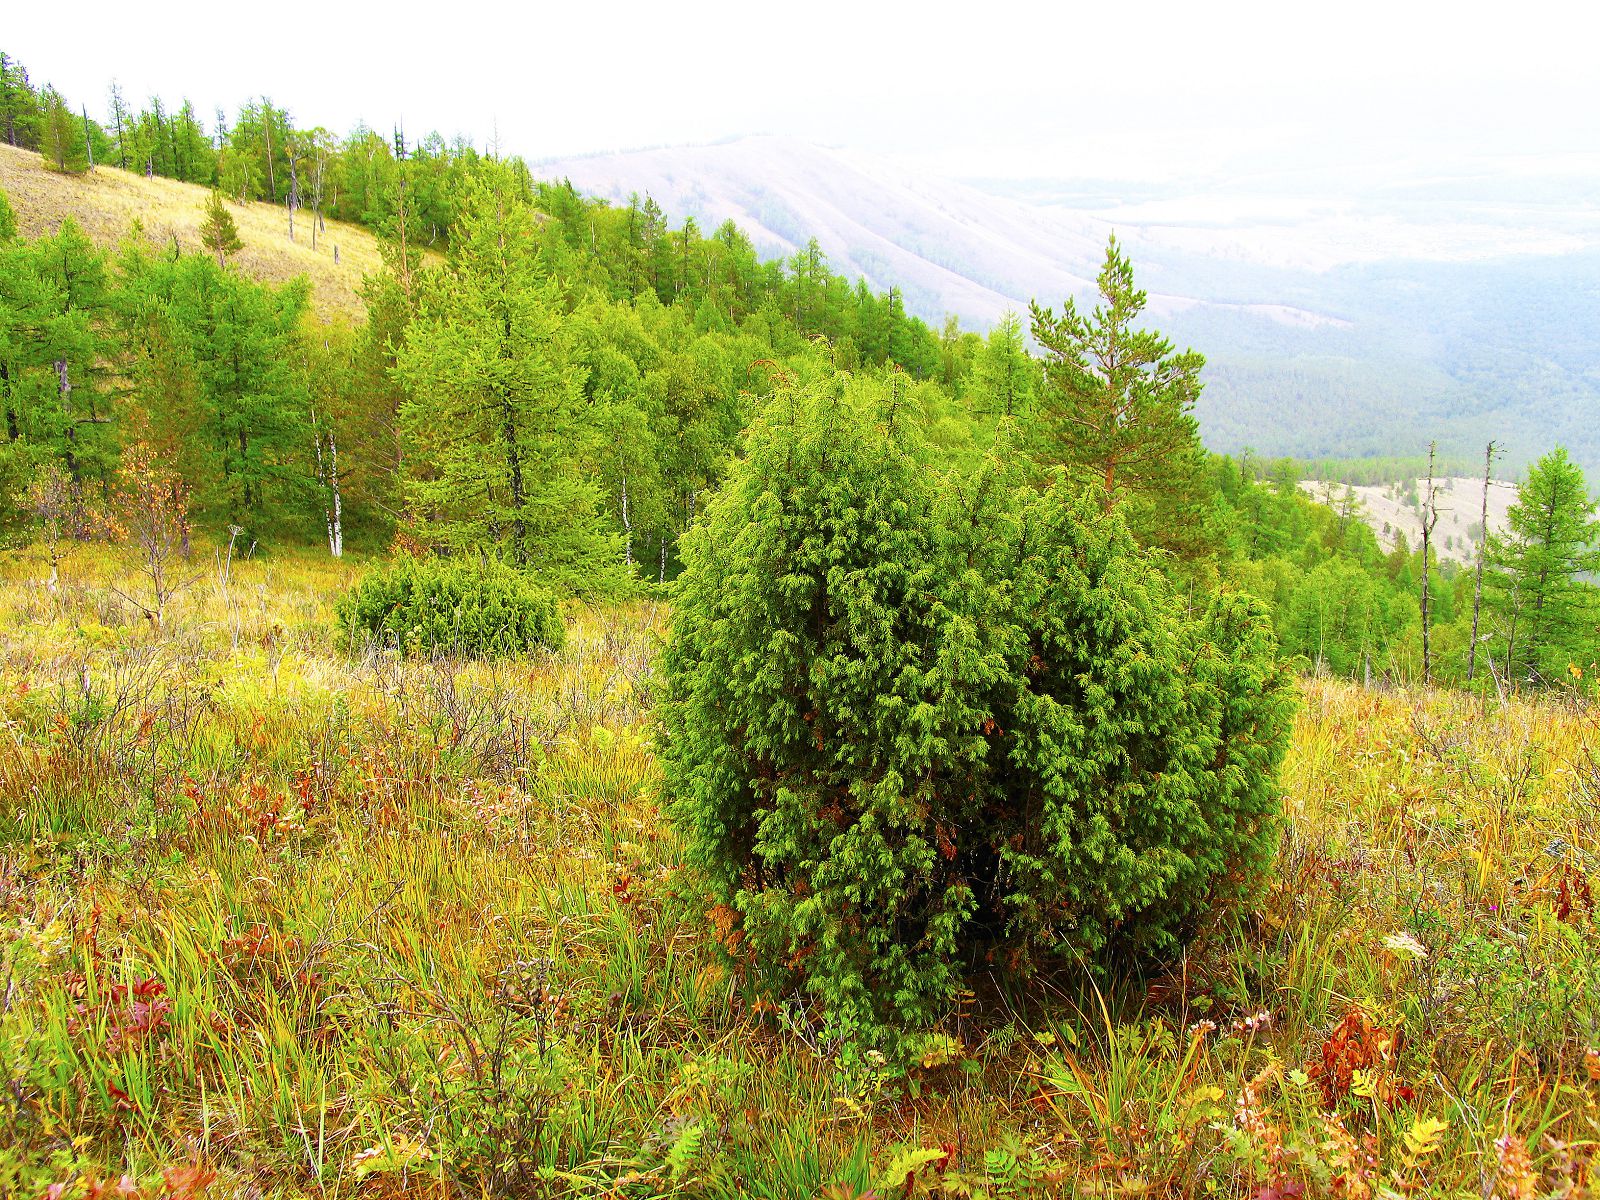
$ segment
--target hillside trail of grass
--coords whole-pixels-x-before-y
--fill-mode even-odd
[[[310,555],[219,565],[198,553],[199,578],[156,630],[114,591],[140,588],[110,549],[79,549],[51,591],[36,556],[11,554],[0,573],[0,1195],[122,1195],[751,1197],[960,1196],[1579,1196],[1589,1184],[1600,1120],[1600,944],[1593,897],[1600,860],[1600,773],[1596,713],[1551,702],[1492,704],[1450,693],[1405,694],[1308,679],[1285,779],[1288,826],[1260,906],[1201,935],[1185,960],[1150,978],[1114,983],[1068,972],[1029,981],[982,980],[906,1069],[823,1042],[801,997],[758,994],[718,946],[734,933],[707,918],[656,800],[651,663],[666,613],[650,603],[575,611],[562,653],[493,664],[409,660],[337,647],[331,603],[359,568]]]
[[[199,231],[210,191],[202,186],[134,173],[103,165],[84,175],[63,175],[48,169],[39,154],[0,143],[0,185],[16,212],[20,234],[30,238],[55,232],[64,218],[72,218],[96,244],[111,248],[130,233],[135,221],[141,222],[150,246],[167,249],[176,240],[183,252],[201,251]],[[287,211],[259,201],[241,205],[230,199],[226,205],[238,228],[243,248],[230,260],[252,278],[277,285],[304,274],[312,285],[312,309],[325,317],[361,318],[365,311],[359,292],[363,278],[382,268],[377,239],[362,227],[329,220],[318,234],[315,252],[311,247],[312,212],[303,208],[296,217],[294,242],[289,240]]]

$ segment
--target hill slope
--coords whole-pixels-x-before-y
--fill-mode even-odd
[[[74,220],[95,243],[110,247],[128,235],[136,220],[140,222],[151,245],[169,245],[175,237],[185,251],[200,248],[199,229],[209,191],[204,187],[102,166],[83,176],[61,175],[47,169],[38,154],[0,143],[0,187],[9,197],[23,235],[31,237],[53,232],[66,217]],[[358,291],[365,275],[379,270],[381,263],[376,237],[361,227],[330,221],[318,235],[316,250],[311,249],[311,214],[303,209],[296,222],[296,241],[289,241],[286,213],[263,203],[228,203],[245,247],[233,259],[252,278],[279,284],[303,273],[311,281],[313,309],[325,316],[361,316],[365,310]]]
[[[1112,225],[1092,214],[1055,211],[985,193],[959,183],[897,171],[877,161],[793,139],[759,135],[718,143],[548,161],[537,172],[570,179],[579,189],[620,205],[634,192],[653,195],[673,217],[694,216],[705,230],[732,218],[767,257],[791,255],[815,236],[835,270],[849,277],[863,276],[878,290],[901,287],[909,309],[934,322],[949,313],[986,327],[1007,310],[1025,309],[1030,297],[1049,303],[1092,292]],[[1150,294],[1150,312],[1164,317],[1200,306],[1301,329],[1345,324],[1338,316],[1285,304],[1238,304],[1223,298],[1154,290]]]
[[[1347,485],[1308,480],[1300,485],[1308,495],[1336,510],[1342,506],[1347,489],[1359,504],[1355,515],[1372,528],[1381,547],[1388,552],[1395,547],[1397,534],[1403,534],[1411,551],[1421,548],[1422,518],[1419,497],[1426,494],[1426,479],[1415,479],[1405,487]],[[1431,537],[1439,560],[1465,565],[1476,561],[1478,550],[1477,530],[1483,513],[1484,485],[1482,478],[1442,477],[1435,480],[1435,508],[1438,518]],[[1488,500],[1488,530],[1500,534],[1508,527],[1508,511],[1517,500],[1517,484],[1491,479]]]

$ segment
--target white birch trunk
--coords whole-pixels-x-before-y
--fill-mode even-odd
[[[632,555],[632,542],[633,534],[630,516],[627,486],[627,478],[624,474],[621,485],[621,516],[625,531],[625,562],[630,568],[633,564]]]
[[[327,436],[328,454],[324,457],[322,433],[316,424],[314,411],[312,417],[317,479],[319,483],[327,489],[329,499],[324,508],[326,531],[331,557],[342,558],[342,498],[340,490],[337,465],[337,448],[333,431],[329,431]]]
[[[330,429],[328,438],[330,457],[329,479],[332,496],[332,505],[330,525],[330,548],[332,557],[336,559],[342,558],[342,498],[338,473],[337,448],[333,432]]]

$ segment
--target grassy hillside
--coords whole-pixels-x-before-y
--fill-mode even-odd
[[[160,630],[117,594],[141,587],[111,551],[79,550],[52,591],[42,560],[17,554],[0,567],[0,1075],[0,1195],[89,1197],[119,1195],[411,1196],[705,1196],[830,1197],[1124,1195],[1316,1196],[1581,1194],[1600,1120],[1600,947],[1593,894],[1600,854],[1596,712],[1308,681],[1285,779],[1288,821],[1269,893],[1250,917],[1207,934],[1167,974],[1100,992],[1087,976],[985,982],[907,1074],[820,1042],[799,999],[756,994],[718,948],[736,937],[699,910],[655,798],[651,658],[663,614],[653,607],[577,610],[562,654],[489,667],[340,653],[329,631],[331,601],[352,571],[320,557],[204,566]]]
[[[170,246],[174,237],[185,251],[200,250],[199,230],[208,193],[206,188],[158,177],[150,178],[104,165],[83,176],[61,175],[47,169],[39,155],[0,143],[0,187],[9,197],[24,237],[52,232],[69,216],[95,241],[109,247],[128,235],[136,220],[141,222],[151,245]],[[382,265],[374,234],[361,227],[330,221],[318,235],[315,252],[311,247],[311,214],[304,210],[296,216],[296,241],[289,241],[287,215],[283,209],[257,202],[241,205],[228,203],[244,245],[233,260],[251,277],[278,284],[303,273],[311,281],[313,307],[325,315],[361,315],[363,308],[359,290],[363,277]]]

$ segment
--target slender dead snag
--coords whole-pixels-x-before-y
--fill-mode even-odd
[[[299,206],[299,195],[295,143],[291,138],[285,142],[290,173],[290,186],[286,204],[288,215],[288,233],[290,241],[294,241],[294,221],[296,212]]]
[[[313,217],[311,247],[314,253],[317,247],[318,233],[322,226],[322,205],[323,175],[326,158],[326,149],[319,143],[316,148],[316,168],[313,181]]]
[[[1421,606],[1423,649],[1423,682],[1425,687],[1431,683],[1431,653],[1430,570],[1431,536],[1437,521],[1437,512],[1435,504],[1434,470],[1436,443],[1430,443],[1426,496],[1422,508],[1422,551]]]
[[[262,100],[263,108],[262,120],[265,143],[269,202],[276,200],[276,192],[271,133],[271,125],[272,109],[269,101],[263,96]]]
[[[117,490],[116,514],[129,542],[134,565],[144,577],[151,595],[149,603],[117,588],[112,589],[139,609],[154,626],[161,627],[173,596],[199,578],[199,574],[183,575],[174,561],[188,537],[187,491],[173,473],[162,468],[144,447],[135,447],[128,455]]]
[[[1489,492],[1495,443],[1491,439],[1486,448],[1478,550],[1476,568],[1471,640],[1466,681],[1470,684],[1474,678],[1479,637],[1480,617],[1486,551],[1488,539],[1487,516]]]

